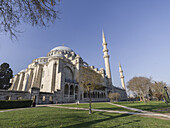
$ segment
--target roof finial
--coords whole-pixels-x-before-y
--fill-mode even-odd
[[[119,67],[121,67],[120,61],[119,63]]]
[[[103,43],[105,43],[106,42],[105,37],[103,29],[102,31]]]

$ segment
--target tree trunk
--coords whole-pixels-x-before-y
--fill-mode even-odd
[[[89,89],[89,114],[92,114],[91,105],[91,92],[90,94],[91,91]]]
[[[140,101],[143,101],[141,95],[140,97]]]
[[[143,95],[143,100],[146,105],[146,101]]]

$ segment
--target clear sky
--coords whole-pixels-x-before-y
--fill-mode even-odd
[[[8,35],[0,33],[0,64],[4,62],[9,63],[15,74],[24,69],[31,63],[33,59],[43,56],[46,56],[49,51],[55,47],[63,44],[71,48],[85,60],[89,65],[93,65],[98,68],[104,68],[104,64],[102,48],[102,29],[104,30],[109,51],[111,70],[113,82],[115,86],[121,86],[120,81],[118,64],[121,63],[123,69],[126,82],[135,76],[142,76],[151,77],[157,81],[163,81],[170,85],[170,0],[62,0],[60,7],[60,20],[56,20],[54,24],[47,28],[34,28],[30,25],[26,24],[22,24],[20,27],[23,33],[18,36],[18,41],[11,41]]]

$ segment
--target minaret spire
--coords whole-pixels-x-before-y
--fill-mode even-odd
[[[125,89],[126,91],[124,79],[123,72],[120,62],[119,63],[119,69],[121,82],[123,89]]]
[[[104,56],[105,66],[106,74],[109,79],[110,79],[110,83],[112,83],[111,76],[111,72],[110,68],[109,57],[108,52],[107,45],[104,33],[102,30],[103,45],[102,43],[103,47],[103,52],[104,54],[103,58]]]

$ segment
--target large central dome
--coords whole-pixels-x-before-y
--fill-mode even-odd
[[[67,51],[72,52],[73,50],[68,47],[64,46],[59,46],[54,48],[50,51]]]

